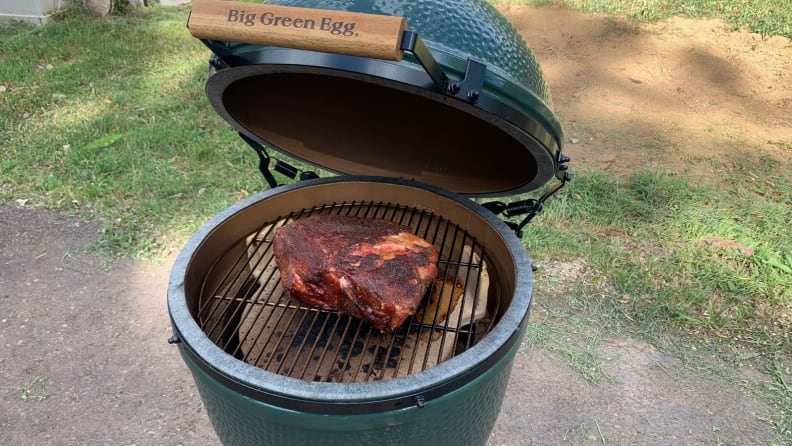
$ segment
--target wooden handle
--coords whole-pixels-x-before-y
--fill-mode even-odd
[[[401,17],[339,11],[215,0],[194,0],[188,23],[189,32],[196,38],[284,47],[390,60],[402,60],[400,46],[402,35],[406,27],[406,21]]]

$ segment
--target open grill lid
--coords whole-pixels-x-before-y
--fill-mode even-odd
[[[561,153],[563,137],[560,125],[552,112],[549,92],[534,56],[514,27],[484,0],[400,1],[278,0],[265,5],[211,0],[195,0],[187,28],[213,51],[213,72],[205,87],[212,106],[262,155],[262,167],[270,164],[293,178],[298,172],[271,162],[262,152],[262,144],[319,167],[342,174],[387,176],[429,183],[451,191],[476,196],[502,196],[537,189],[556,176],[562,185],[568,178],[565,164],[569,159]]]

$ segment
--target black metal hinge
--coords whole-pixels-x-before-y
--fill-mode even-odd
[[[502,215],[508,218],[522,215],[526,216],[518,223],[507,221],[505,222],[515,233],[520,239],[523,235],[523,230],[526,225],[542,211],[545,201],[561,189],[572,177],[568,170],[567,162],[571,161],[569,157],[559,152],[557,159],[558,167],[555,177],[560,181],[542,194],[538,199],[529,199],[506,203],[499,201],[484,203],[483,206],[492,212],[497,215]]]
[[[272,173],[273,170],[289,178],[303,180],[318,178],[317,174],[311,171],[301,171],[294,166],[281,160],[270,157],[264,146],[248,136],[240,132],[239,135],[249,146],[255,150],[259,158],[259,170],[271,188],[275,188],[279,185]]]
[[[417,33],[413,31],[404,31],[400,49],[412,53],[433,81],[438,91],[447,96],[473,103],[479,99],[483,87],[486,70],[486,65],[474,59],[468,58],[465,74],[463,79],[459,81],[450,80]]]

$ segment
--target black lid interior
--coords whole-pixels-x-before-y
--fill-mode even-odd
[[[351,175],[374,175],[415,180],[435,185],[454,192],[482,196],[506,195],[540,187],[556,173],[556,163],[549,149],[532,135],[502,118],[465,102],[414,86],[354,74],[303,66],[248,65],[219,71],[207,82],[207,93],[215,109],[239,130],[267,145],[293,157],[334,172]]]

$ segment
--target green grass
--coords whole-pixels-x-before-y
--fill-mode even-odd
[[[625,179],[598,174],[580,176],[573,181],[566,192],[556,197],[531,231],[527,231],[526,242],[535,256],[584,258],[611,281],[624,302],[623,310],[638,322],[658,321],[726,337],[738,336],[772,350],[780,349],[792,352],[792,336],[789,329],[792,322],[792,237],[787,233],[792,216],[792,187],[789,176],[777,176],[772,187],[744,179],[728,190],[694,185],[687,179],[654,172],[639,172]]]
[[[771,420],[780,439],[792,437],[792,239],[789,235],[789,223],[792,219],[792,179],[787,168],[781,174],[757,181],[752,175],[730,177],[733,185],[703,186],[671,173],[641,172],[622,178],[596,173],[577,176],[563,193],[557,194],[526,232],[524,240],[539,267],[538,280],[547,283],[537,298],[534,323],[528,328],[531,342],[564,358],[567,363],[593,382],[608,378],[602,374],[596,352],[608,339],[622,335],[643,339],[684,359],[688,367],[718,376],[748,390],[777,408],[778,416]],[[542,270],[542,263],[561,260],[584,263],[586,272],[569,284],[553,270]],[[746,383],[736,370],[747,364],[769,375],[769,381]],[[555,286],[562,286],[562,292],[553,292]]]
[[[792,0],[490,0],[494,4],[523,5],[543,6],[556,5],[586,11],[622,16],[628,16],[634,19],[644,21],[654,21],[673,16],[683,16],[696,18],[705,17],[714,17],[721,18],[736,28],[746,28],[753,32],[760,33],[764,36],[781,35],[792,37]]]
[[[20,399],[25,402],[36,401],[45,401],[50,398],[46,388],[48,380],[36,377],[31,383],[20,388]]]
[[[206,103],[203,86],[207,73],[207,51],[185,31],[186,9],[146,9],[136,14],[97,20],[74,9],[42,29],[15,26],[2,28],[0,42],[0,79],[6,90],[0,94],[0,173],[3,177],[0,199],[69,211],[88,217],[100,217],[107,224],[102,242],[107,249],[149,256],[165,248],[162,244],[191,232],[209,215],[264,187],[255,169],[255,156]]]

